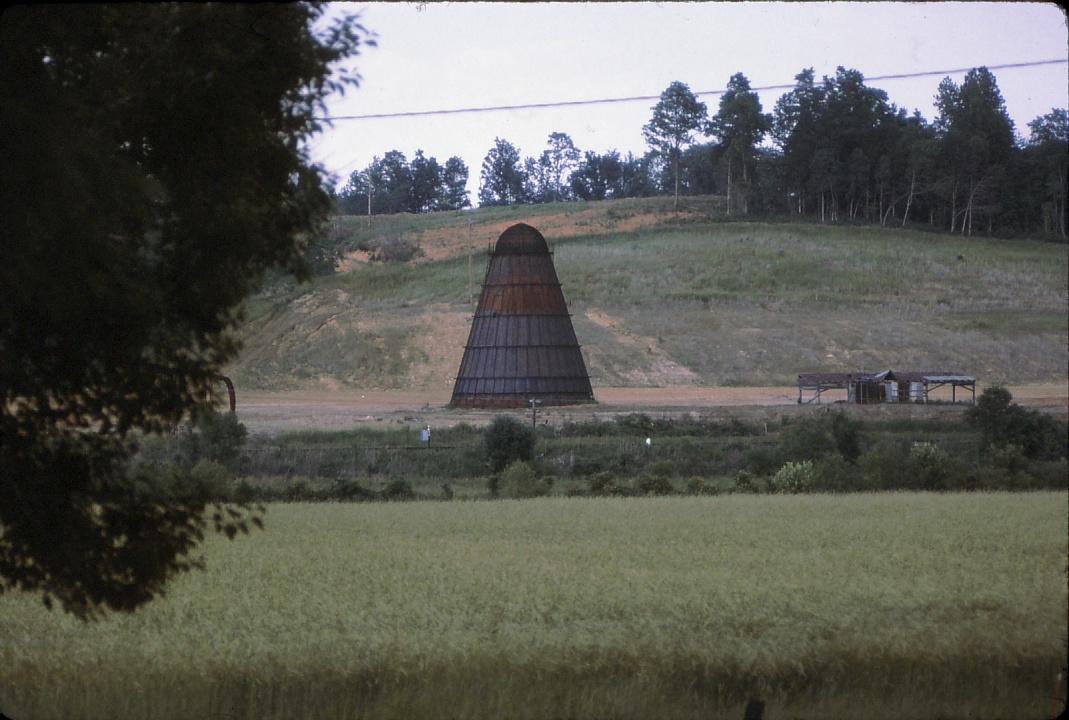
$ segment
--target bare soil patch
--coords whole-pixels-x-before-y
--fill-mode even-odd
[[[470,240],[468,227],[464,225],[426,230],[416,236],[424,255],[413,262],[433,262],[463,255],[471,251],[477,254],[509,227],[518,223],[526,223],[536,227],[551,242],[576,236],[627,233],[661,224],[665,221],[665,214],[655,212],[637,212],[631,215],[614,219],[607,219],[604,209],[595,207],[587,209],[553,214],[524,215],[520,213],[506,221],[478,225],[471,228]],[[686,217],[685,211],[679,217]]]

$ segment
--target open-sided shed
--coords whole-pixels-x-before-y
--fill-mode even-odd
[[[831,373],[803,373],[798,375],[798,403],[820,403],[824,393],[834,390],[847,390],[847,402],[863,404],[887,402],[929,402],[931,392],[943,387],[951,387],[951,402],[957,402],[956,391],[959,386],[971,392],[971,401],[975,403],[975,377],[959,373],[945,372],[895,372],[888,370],[878,373],[865,372]],[[806,391],[812,394],[808,397],[803,397]]]

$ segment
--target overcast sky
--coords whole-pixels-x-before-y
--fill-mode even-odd
[[[330,115],[383,113],[651,95],[657,96],[674,80],[684,81],[694,91],[722,89],[733,72],[743,72],[754,86],[790,84],[801,69],[813,66],[817,78],[834,74],[837,65],[858,69],[868,78],[885,75],[1069,58],[1065,13],[1054,3],[743,2],[641,3],[431,3],[336,3],[329,12],[359,11],[363,24],[377,34],[378,48],[366,48],[353,63],[364,78],[359,88],[329,102]],[[417,148],[443,162],[453,154],[462,157],[470,169],[469,191],[475,205],[481,163],[497,136],[509,140],[526,156],[540,154],[551,131],[567,132],[581,150],[645,152],[641,126],[649,121],[653,100],[618,104],[424,117],[337,121],[309,144],[313,157],[341,180],[391,149],[402,150],[410,161]],[[1027,122],[1055,107],[1069,107],[1069,64],[993,70],[1019,134],[1028,135]],[[934,119],[932,100],[942,75],[870,82],[887,92],[891,102]],[[763,109],[769,113],[784,89],[760,92]],[[718,96],[700,97],[715,114]],[[949,73],[960,84],[964,72]]]

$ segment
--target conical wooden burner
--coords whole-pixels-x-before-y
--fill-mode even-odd
[[[491,253],[485,279],[450,404],[461,407],[527,407],[532,399],[543,405],[569,405],[595,402],[589,378],[547,243],[537,229],[525,224],[516,224],[502,233]]]

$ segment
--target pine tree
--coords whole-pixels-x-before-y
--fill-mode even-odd
[[[699,101],[684,82],[675,81],[661,94],[659,102],[653,109],[651,120],[643,128],[644,138],[653,150],[663,156],[672,165],[674,181],[674,197],[673,210],[678,209],[679,183],[679,166],[682,149],[693,141],[694,133],[705,125],[707,110],[705,104]]]

